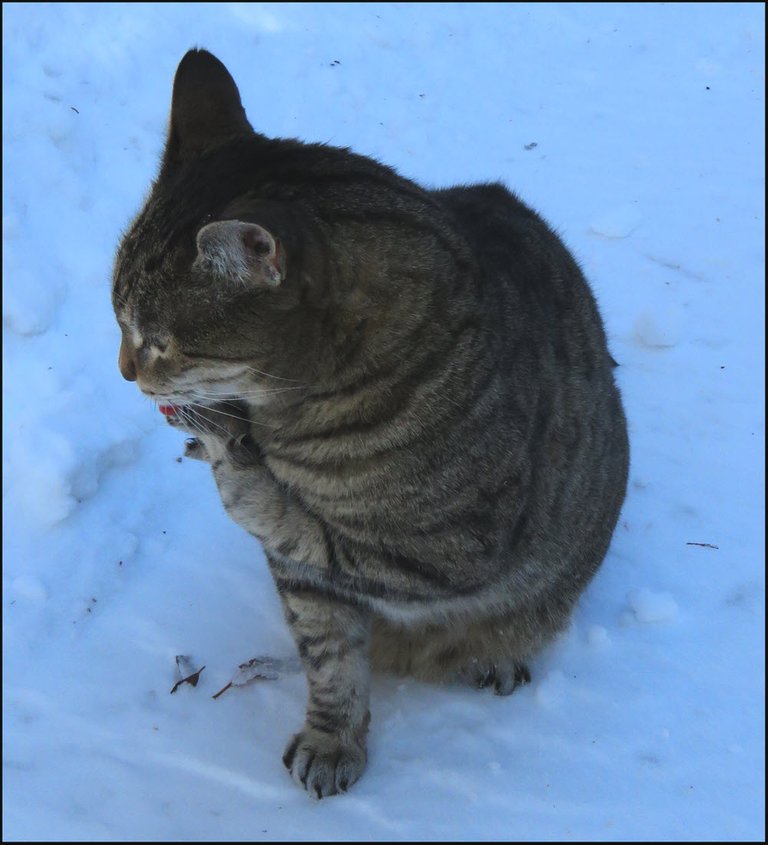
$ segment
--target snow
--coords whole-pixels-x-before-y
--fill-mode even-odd
[[[644,840],[764,840],[764,13],[762,4],[3,4],[4,644],[4,830],[6,840]],[[302,721],[306,684],[300,672],[234,687],[211,699],[255,655],[290,657],[292,644],[258,544],[225,517],[207,466],[182,458],[183,440],[117,371],[118,332],[110,306],[110,266],[119,235],[141,204],[162,150],[173,72],[184,51],[197,44],[219,55],[238,82],[250,120],[263,133],[351,146],[430,186],[501,178],[554,224],[583,265],[602,307],[630,423],[632,466],[627,500],[607,560],[577,609],[572,627],[532,665],[533,682],[509,698],[385,677],[374,680],[368,770],[348,795],[316,802],[294,786],[280,762],[283,746]],[[176,655],[185,655],[200,681],[177,689]]]
[[[667,592],[655,592],[646,588],[641,588],[630,592],[627,597],[630,606],[636,620],[642,623],[649,623],[674,621],[679,613],[679,608],[673,596]]]

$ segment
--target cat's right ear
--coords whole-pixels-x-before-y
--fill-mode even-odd
[[[253,134],[253,130],[246,117],[237,86],[224,65],[214,56],[205,50],[189,50],[178,65],[174,80],[169,130],[163,162],[164,166],[180,163],[194,158],[206,149],[213,147],[232,137]]]
[[[286,274],[286,258],[284,249],[277,238],[264,228],[256,224],[233,220],[224,220],[205,225],[198,233],[196,239],[197,255],[192,267],[193,271],[221,280],[249,287],[275,288],[281,284]]]

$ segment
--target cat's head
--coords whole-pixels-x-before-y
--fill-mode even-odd
[[[174,80],[169,129],[158,177],[143,208],[120,243],[114,269],[113,304],[122,335],[118,366],[122,374],[160,402],[172,404],[242,397],[265,404],[294,385],[326,385],[345,368],[380,359],[397,344],[391,337],[423,321],[423,312],[434,298],[427,282],[435,276],[435,254],[450,251],[450,234],[438,230],[437,213],[426,193],[381,164],[339,148],[268,138],[255,132],[246,118],[237,87],[223,64],[205,50],[192,50],[183,57]]]
[[[136,381],[143,392],[164,402],[183,402],[246,394],[253,399],[259,387],[289,385],[287,371],[296,365],[284,333],[301,331],[294,313],[299,302],[313,299],[306,289],[311,236],[306,225],[298,222],[296,212],[280,197],[254,196],[252,174],[254,149],[270,142],[255,133],[247,120],[236,85],[224,66],[208,52],[196,50],[187,53],[176,72],[167,140],[159,174],[147,201],[119,247],[113,276],[113,304],[122,335],[118,366],[124,378]]]

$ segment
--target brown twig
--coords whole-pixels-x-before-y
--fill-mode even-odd
[[[228,684],[224,686],[221,690],[212,696],[213,699],[217,699],[220,696],[227,690],[234,685],[230,681]]]
[[[702,547],[716,549],[720,548],[716,545],[708,543],[692,542],[687,542],[686,545],[698,546]]]

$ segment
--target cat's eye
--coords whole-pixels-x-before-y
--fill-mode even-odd
[[[163,342],[156,337],[150,337],[145,340],[143,346],[151,348],[162,354],[167,351],[168,346],[167,342]]]

